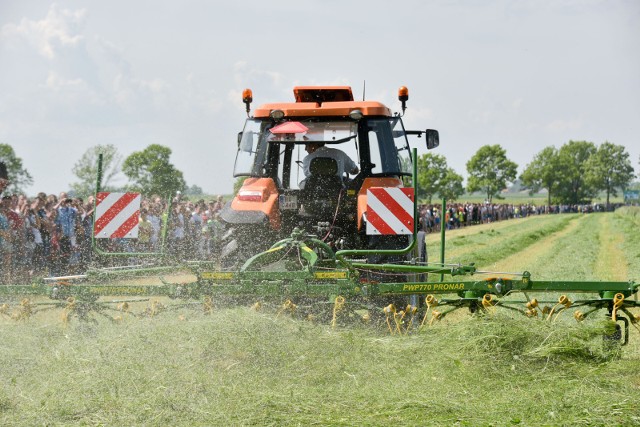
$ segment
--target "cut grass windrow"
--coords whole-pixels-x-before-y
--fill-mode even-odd
[[[544,238],[568,227],[572,220],[576,220],[577,215],[550,215],[539,219],[531,217],[521,220],[514,220],[514,224],[502,227],[497,226],[503,224],[486,224],[470,228],[467,234],[447,238],[447,248],[445,259],[447,263],[473,263],[481,270],[494,270],[497,263],[520,252]],[[434,244],[431,239],[428,249],[431,262],[439,252],[439,242]],[[459,251],[457,241],[465,240],[464,249]]]
[[[628,262],[623,249],[625,237],[621,230],[615,228],[614,223],[614,215],[608,214],[606,215],[601,215],[598,235],[600,244],[598,257],[595,262],[595,274],[599,280],[608,281],[624,281],[629,280],[628,273]]]
[[[620,233],[625,237],[621,245],[621,250],[627,262],[628,279],[640,281],[640,207],[627,207],[617,210],[613,216],[612,227],[615,231]]]
[[[494,237],[499,236],[515,236],[524,233],[528,230],[544,227],[546,224],[555,223],[563,220],[563,217],[556,215],[547,215],[545,216],[533,216],[511,220],[471,226],[446,231],[446,255],[447,259],[457,259],[469,253],[476,251],[480,247],[495,243]],[[440,250],[440,232],[428,234],[427,241],[431,256],[439,256]]]

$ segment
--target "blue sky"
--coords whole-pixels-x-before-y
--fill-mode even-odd
[[[237,134],[246,118],[240,94],[245,87],[253,88],[254,104],[292,100],[294,85],[336,84],[353,86],[355,96],[361,99],[364,80],[367,99],[383,101],[396,112],[400,107],[396,97],[398,86],[407,86],[411,92],[405,119],[408,128],[440,130],[441,145],[437,150],[459,174],[466,175],[465,164],[483,144],[501,144],[522,170],[544,146],[560,146],[570,140],[607,141],[627,147],[637,174],[640,170],[640,4],[636,0],[410,1],[245,1],[240,3],[201,1],[0,1],[0,143],[10,144],[35,179],[28,193],[63,191],[75,180],[71,168],[88,148],[98,144],[114,144],[124,157],[153,143],[171,147],[173,164],[185,173],[185,179],[211,193],[230,193]]]

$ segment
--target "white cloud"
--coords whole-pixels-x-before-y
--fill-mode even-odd
[[[56,56],[56,50],[60,47],[71,46],[75,46],[83,41],[83,36],[78,33],[78,29],[82,24],[86,15],[86,11],[84,9],[73,11],[67,9],[59,10],[57,4],[52,4],[45,18],[40,20],[31,20],[24,18],[17,24],[10,23],[3,26],[1,31],[2,37],[10,41],[24,39],[29,44],[36,49],[39,54],[49,59],[54,59]]]
[[[519,110],[523,103],[523,99],[521,98],[517,98],[512,102],[512,106],[514,110]]]
[[[133,78],[125,74],[121,73],[113,78],[113,95],[116,102],[124,111],[143,113],[145,109],[152,107],[156,110],[161,110],[172,106],[171,100],[173,97],[170,84],[164,80],[159,78],[147,79],[149,80]]]
[[[234,64],[234,80],[240,85],[249,83],[249,84],[257,86],[261,85],[268,86],[274,86],[279,87],[282,83],[283,77],[281,73],[273,71],[261,69],[251,66],[247,61],[239,61]]]
[[[64,79],[59,76],[56,72],[50,71],[45,84],[48,89],[58,92],[62,90],[72,90],[86,87],[86,83],[80,78],[76,79]]]
[[[582,120],[578,119],[564,120],[559,119],[548,123],[545,127],[546,130],[552,132],[557,132],[576,131],[581,129],[583,125]]]

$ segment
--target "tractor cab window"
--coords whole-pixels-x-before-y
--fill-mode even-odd
[[[267,144],[261,143],[266,127],[270,123],[252,119],[248,119],[243,130],[238,139],[238,149],[234,169],[234,177],[243,176],[262,176],[264,173],[264,166],[266,159],[266,152]]]
[[[395,175],[404,175],[412,173],[410,151],[407,138],[401,121],[399,117],[392,118],[370,119],[368,122],[368,134],[370,157],[370,161],[372,165],[372,174]]]

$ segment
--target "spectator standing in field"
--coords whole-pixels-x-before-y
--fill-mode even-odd
[[[210,206],[210,210],[212,215],[220,211],[221,211],[224,206],[224,202],[223,197],[222,195],[218,195],[215,202],[214,201],[213,206]]]
[[[162,200],[158,201],[154,201],[150,206],[147,217],[152,227],[152,232],[150,240],[150,246],[152,251],[157,251],[159,247],[160,237],[161,228],[162,222],[161,216],[163,211],[162,204]]]
[[[6,267],[10,272],[8,273],[11,278],[15,279],[13,272],[21,261],[21,257],[25,251],[25,233],[24,222],[22,218],[18,213],[11,209],[13,197],[9,195],[3,195],[0,204],[0,211],[6,219],[8,223],[8,234],[5,233],[4,242],[4,257],[8,263]]]
[[[8,175],[5,163],[4,162],[0,162],[0,197],[4,191],[9,184]]]
[[[0,275],[0,283],[8,283],[10,279],[9,275],[11,258],[10,257],[10,248],[11,248],[9,240],[10,236],[8,220],[0,208],[0,265],[2,268]],[[8,176],[6,166],[4,162],[0,162],[0,198],[4,191],[9,184]]]
[[[169,231],[170,231],[169,240],[169,250],[172,254],[182,258],[184,249],[185,229],[185,206],[178,201],[174,200],[174,204]]]
[[[39,273],[43,271],[45,266],[44,247],[42,235],[41,231],[42,227],[42,223],[41,218],[38,212],[40,208],[41,200],[37,198],[30,202],[27,218],[26,218],[30,228],[30,232],[33,239],[33,251],[30,264],[31,270],[31,274],[35,273]]]
[[[140,215],[138,227],[138,246],[137,250],[140,252],[149,252],[151,247],[151,239],[153,232],[153,226],[148,217],[148,212],[146,208],[141,208]]]
[[[66,273],[68,272],[70,260],[73,249],[76,245],[76,227],[77,213],[76,209],[72,206],[73,202],[71,198],[65,198],[58,203],[57,216],[55,223],[58,234],[59,254],[59,264],[61,269]],[[61,193],[62,195],[66,196],[66,193]]]
[[[45,266],[49,266],[51,259],[51,241],[54,230],[54,225],[49,212],[52,207],[51,203],[47,203],[47,196],[43,193],[39,193],[37,197],[38,201],[38,206],[36,213],[39,218],[40,226],[40,232],[43,244],[43,257]]]
[[[7,217],[5,216],[1,207],[0,208],[0,265],[1,269],[0,278],[0,284],[9,284],[11,279],[10,273],[11,271],[11,234]]]

